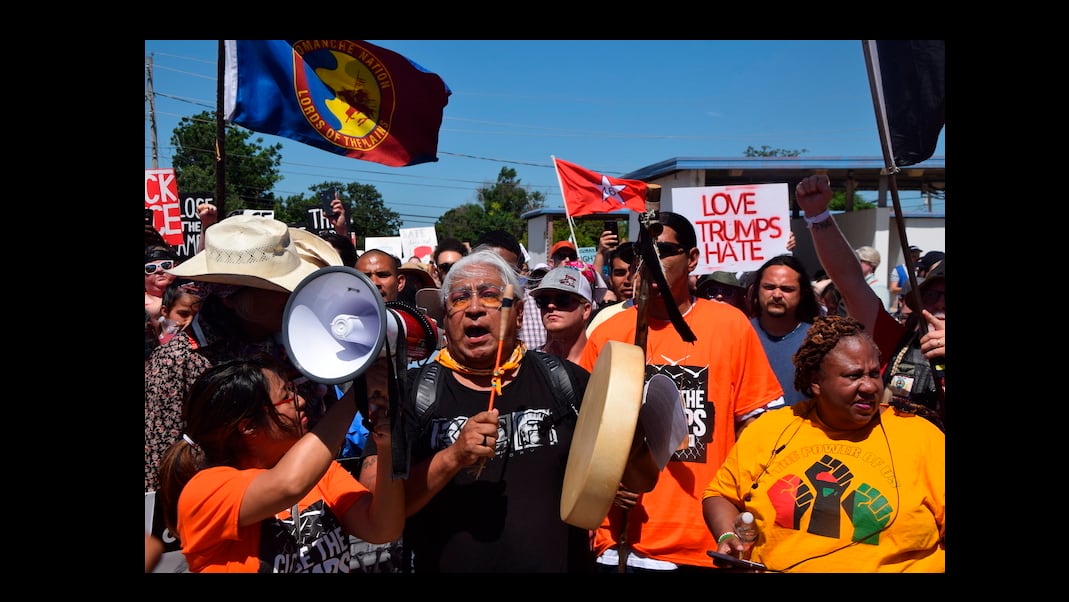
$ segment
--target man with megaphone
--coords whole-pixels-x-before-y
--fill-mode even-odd
[[[541,352],[528,350],[516,336],[525,314],[517,272],[493,250],[477,249],[451,266],[439,293],[447,344],[428,367],[409,370],[400,409],[411,446],[406,491],[406,525],[403,537],[406,568],[413,572],[592,572],[594,567],[588,531],[561,521],[560,508],[565,468],[589,372],[562,358],[543,359]],[[360,481],[374,492],[378,450],[374,440],[364,450]],[[564,370],[574,394],[572,402],[562,402],[554,384],[558,370]]]

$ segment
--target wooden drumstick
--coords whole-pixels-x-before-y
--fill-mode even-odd
[[[498,337],[498,345],[493,374],[491,381],[492,386],[489,401],[488,411],[493,409],[496,394],[500,393],[502,385],[501,376],[501,360],[504,342],[509,328],[513,302],[513,286],[509,283],[505,288],[502,299],[500,324]],[[477,470],[475,478],[478,479],[486,465],[487,459],[483,458]]]

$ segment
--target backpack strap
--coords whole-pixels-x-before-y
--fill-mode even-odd
[[[551,354],[535,350],[529,350],[527,355],[539,359],[531,363],[548,378],[555,399],[562,408],[578,416],[576,392],[570,373],[565,369],[561,359]],[[435,361],[422,366],[417,377],[415,404],[416,416],[420,419],[435,402],[438,394],[445,386],[444,381],[439,378],[441,371],[441,364]]]
[[[533,362],[548,378],[556,401],[567,410],[578,416],[576,405],[577,400],[573,383],[569,372],[565,369],[561,359],[557,356],[538,350],[529,350],[527,354],[536,356],[541,361]]]
[[[438,377],[441,370],[441,364],[435,360],[421,367],[417,377],[415,405],[416,414],[417,418],[421,418],[434,403],[437,397],[439,384]]]

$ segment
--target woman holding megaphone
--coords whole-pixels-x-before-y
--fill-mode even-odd
[[[330,243],[309,232],[287,227],[285,223],[265,217],[239,215],[222,220],[206,229],[203,236],[204,250],[168,270],[176,276],[197,281],[204,294],[201,309],[185,331],[189,336],[175,338],[153,350],[145,364],[145,492],[158,489],[158,468],[163,454],[183,433],[182,400],[192,381],[212,365],[256,352],[266,352],[287,363],[287,355],[280,341],[284,309],[291,293],[306,276],[323,267],[341,265],[341,259]],[[315,421],[314,410],[333,402],[333,392],[317,382],[301,383],[301,393],[307,398],[310,418]]]
[[[338,403],[333,404],[311,430],[304,409],[307,403],[273,357],[265,354],[246,359],[226,361],[209,369],[194,381],[182,408],[187,427],[180,440],[171,446],[161,464],[161,499],[168,528],[179,537],[191,572],[350,572],[349,534],[373,543],[384,543],[400,536],[404,525],[404,481],[391,478],[392,456],[385,453],[378,463],[377,488],[373,495],[334,459],[356,411],[355,396],[367,391],[370,429],[376,445],[390,448],[391,440],[386,394],[389,382],[385,359],[371,366]]]

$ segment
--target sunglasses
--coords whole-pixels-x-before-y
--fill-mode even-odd
[[[150,275],[155,273],[159,270],[171,270],[174,266],[174,261],[170,260],[165,260],[157,262],[145,264],[145,274]]]
[[[441,263],[436,265],[440,273],[443,275],[447,274],[451,267],[452,267],[453,263]]]
[[[501,289],[495,286],[481,286],[474,292],[470,289],[457,289],[450,292],[446,300],[446,304],[451,311],[464,311],[470,306],[474,297],[478,296],[480,304],[483,308],[490,309],[497,309],[501,307],[503,303],[503,293]]]
[[[736,294],[737,290],[731,287],[725,286],[709,286],[702,289],[702,291],[707,299],[714,299],[718,296],[725,298],[731,298]]]
[[[656,242],[655,247],[659,258],[664,259],[686,253],[688,249],[680,244],[671,242]],[[633,246],[626,249],[622,249],[619,254],[620,259],[630,264],[634,263],[636,259],[636,254],[635,247]]]
[[[564,311],[570,311],[574,309],[580,304],[580,300],[574,296],[566,293],[559,293],[553,295],[545,294],[534,297],[535,302],[540,309],[548,309],[551,303],[558,309]]]

